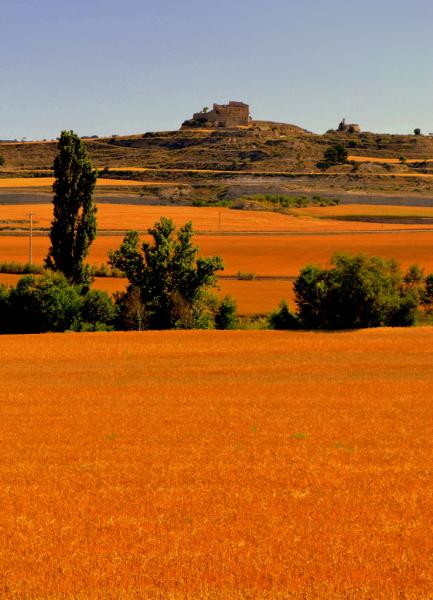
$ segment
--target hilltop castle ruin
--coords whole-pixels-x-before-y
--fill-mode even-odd
[[[182,125],[182,129],[193,128],[235,128],[249,125],[250,121],[250,116],[249,105],[242,102],[231,101],[226,105],[214,104],[212,110],[204,109],[200,112],[194,114],[192,119],[186,120]]]
[[[349,133],[359,133],[361,132],[361,128],[359,124],[351,123],[352,124],[346,123],[346,122],[345,118],[343,118],[339,125],[337,130],[338,132]]]

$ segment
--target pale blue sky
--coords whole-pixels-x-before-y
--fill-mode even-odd
[[[433,2],[429,0],[357,0],[214,0],[0,0],[0,138],[47,138],[57,136],[61,129],[72,128],[82,135],[122,133],[175,129],[196,110],[215,101],[242,100],[250,103],[254,118],[290,122],[320,133],[336,125],[343,116],[371,131],[408,132],[419,126],[426,132],[433,131]]]

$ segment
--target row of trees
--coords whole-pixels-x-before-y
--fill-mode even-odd
[[[90,247],[96,236],[97,210],[93,197],[97,176],[81,140],[73,131],[63,131],[58,142],[58,152],[54,164],[54,176],[53,219],[50,232],[51,244],[45,262],[47,270],[42,277],[28,275],[19,280],[15,288],[0,287],[0,327],[3,332],[31,332],[77,330],[197,328],[233,328],[236,324],[236,304],[228,297],[221,301],[211,292],[217,281],[216,273],[224,267],[220,256],[201,258],[192,242],[193,230],[190,221],[176,232],[174,222],[163,217],[149,232],[153,241],[140,243],[138,232],[128,231],[119,249],[109,253],[109,264],[124,272],[129,282],[126,292],[116,294],[114,300],[104,292],[91,290],[92,276],[86,260]]]

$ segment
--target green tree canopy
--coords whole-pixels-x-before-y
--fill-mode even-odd
[[[55,182],[53,187],[54,193],[54,213],[50,233],[51,245],[45,263],[48,268],[62,272],[71,284],[89,284],[91,280],[90,270],[84,262],[91,244],[96,236],[96,207],[93,199],[93,195],[97,177],[97,172],[93,169],[83,142],[73,131],[63,131],[58,142],[58,154],[54,163]]]
[[[207,327],[216,303],[209,295],[209,290],[216,285],[216,271],[223,269],[223,263],[220,257],[216,256],[204,258],[198,256],[198,248],[192,244],[193,231],[191,222],[187,223],[176,232],[173,220],[162,217],[148,232],[154,240],[150,243],[146,242],[140,244],[138,232],[128,231],[119,250],[109,252],[109,263],[124,272],[129,280],[129,285],[126,294],[118,297],[118,302],[128,304],[128,296],[137,294],[139,288],[141,306],[138,310],[134,299],[135,312],[140,315],[140,328],[157,329]]]
[[[9,295],[10,313],[10,321],[12,329],[19,333],[36,333],[50,331],[60,332],[73,327],[79,317],[82,299],[79,288],[70,285],[62,273],[55,273],[47,272],[42,276],[26,275],[18,281],[16,287],[11,290]]]
[[[320,169],[326,169],[332,166],[340,164],[346,164],[348,157],[348,153],[345,147],[341,144],[334,144],[325,150],[323,157],[323,160],[316,164]]]
[[[385,260],[375,256],[338,254],[332,258],[333,267],[327,270],[310,264],[303,269],[294,284],[294,288],[299,320],[302,327],[308,329],[345,329],[387,326],[405,326],[413,324],[416,320],[422,282],[422,275],[417,267],[412,267],[405,277],[395,260]]]

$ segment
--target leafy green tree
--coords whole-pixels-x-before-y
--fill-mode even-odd
[[[73,131],[63,131],[58,141],[58,154],[54,163],[55,182],[53,187],[54,193],[54,214],[50,234],[51,245],[45,263],[48,268],[62,272],[70,283],[88,285],[91,281],[90,269],[84,262],[91,244],[96,236],[96,207],[93,199],[93,195],[97,177],[97,172],[93,169],[83,142]]]
[[[320,169],[326,169],[332,166],[340,164],[346,164],[348,157],[348,153],[345,147],[341,144],[336,144],[326,149],[323,156],[323,160],[316,164]]]
[[[10,304],[9,299],[10,293],[10,289],[8,286],[1,284],[0,287],[0,332],[9,332],[11,323],[10,312]]]
[[[236,329],[238,324],[237,313],[237,308],[235,300],[229,296],[225,296],[220,303],[216,312],[215,317],[215,328],[222,330],[231,330]]]
[[[308,329],[345,329],[386,326],[408,326],[416,322],[420,300],[419,285],[419,273],[414,266],[404,277],[398,264],[392,260],[385,260],[374,256],[338,254],[332,260],[333,268],[327,270],[310,264],[302,270],[294,285],[298,314],[302,327]]]
[[[427,314],[431,315],[433,312],[433,274],[431,273],[425,277],[424,282],[424,286],[421,292],[421,304],[426,312]]]
[[[138,232],[132,230],[127,233],[119,249],[109,253],[109,263],[125,273],[130,283],[125,294],[118,296],[117,301],[123,314],[130,299],[136,287],[140,292],[140,307],[136,314],[140,321],[140,328],[157,329],[209,327],[214,300],[209,295],[209,290],[216,284],[216,271],[223,269],[223,261],[217,256],[207,258],[197,257],[198,249],[191,241],[193,234],[192,224],[188,222],[175,233],[175,226],[172,220],[163,217],[148,232],[153,239],[151,243],[145,242],[140,245]]]
[[[268,320],[270,329],[281,330],[294,330],[300,328],[299,318],[291,312],[287,303],[284,299],[280,304],[279,308],[275,311],[270,314]]]
[[[80,320],[79,329],[88,331],[97,330],[103,330],[112,329],[117,313],[116,308],[111,298],[106,292],[99,290],[89,290],[82,298],[80,313]]]
[[[23,333],[37,333],[49,331],[59,332],[74,328],[80,317],[82,298],[79,287],[70,285],[62,273],[47,272],[41,276],[27,275],[20,279],[15,287],[11,291],[9,297],[11,326],[15,331]]]

